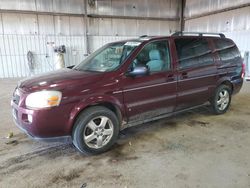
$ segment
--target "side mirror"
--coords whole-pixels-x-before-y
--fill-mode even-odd
[[[135,67],[134,68],[134,69],[126,74],[129,76],[133,76],[131,77],[139,76],[143,76],[149,74],[149,70],[147,66],[140,65]]]
[[[76,65],[72,65],[65,68],[71,69]]]

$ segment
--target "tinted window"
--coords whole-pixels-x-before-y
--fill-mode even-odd
[[[240,53],[237,48],[235,44],[232,41],[220,39],[215,39],[214,42],[216,51],[217,51],[220,58],[223,64],[224,63],[234,63],[241,62],[241,57]]]
[[[178,57],[179,66],[180,68],[184,68],[196,66],[201,66],[214,63],[213,62],[213,59],[211,50],[209,48],[208,43],[206,39],[194,38],[189,38],[185,39],[175,39],[175,43]]]
[[[159,72],[167,70],[171,69],[170,68],[170,58],[168,45],[167,41],[158,41],[156,42],[152,42],[144,46],[144,48],[139,53],[134,60],[132,65],[134,67],[138,65],[147,65],[149,68],[150,72]]]

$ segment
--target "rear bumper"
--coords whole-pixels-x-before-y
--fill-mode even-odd
[[[233,94],[237,94],[240,90],[242,87],[243,83],[243,79],[241,78],[237,79],[236,79],[231,82],[233,85]]]

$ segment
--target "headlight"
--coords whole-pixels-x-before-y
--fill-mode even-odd
[[[62,97],[62,93],[59,91],[48,91],[44,90],[46,91],[41,91],[32,93],[27,96],[25,103],[27,107],[32,108],[44,108],[48,107],[57,106],[59,105]]]

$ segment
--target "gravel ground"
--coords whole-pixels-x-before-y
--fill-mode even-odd
[[[135,127],[123,131],[117,143],[109,152],[96,156],[86,156],[79,154],[70,143],[47,143],[31,140],[16,128],[11,118],[10,99],[17,80],[11,79],[1,79],[0,85],[0,187],[78,187],[117,187],[144,187],[158,187],[209,188],[213,187],[224,188],[243,188],[250,187],[250,163],[249,159],[250,153],[250,83],[244,83],[244,87],[239,94],[233,97],[231,108],[226,114],[217,116],[211,114],[208,107],[204,107],[169,118]],[[10,131],[15,135],[10,139],[5,138]]]

